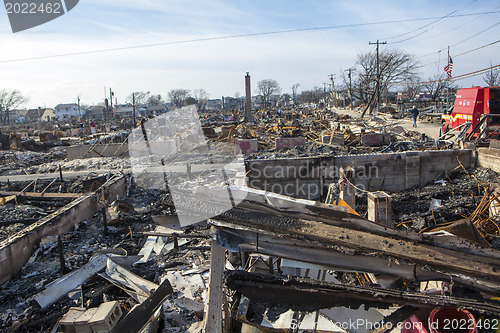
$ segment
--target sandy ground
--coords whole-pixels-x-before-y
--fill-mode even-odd
[[[440,123],[436,122],[435,123],[427,122],[417,121],[417,126],[415,129],[413,126],[413,121],[411,117],[403,119],[391,119],[385,114],[380,114],[376,117],[386,119],[388,123],[396,123],[404,128],[410,130],[414,130],[423,133],[432,138],[438,138],[440,129]],[[346,109],[335,109],[336,113],[348,115],[354,118],[360,118],[361,113],[354,111]],[[365,115],[365,120],[370,120],[373,116]]]

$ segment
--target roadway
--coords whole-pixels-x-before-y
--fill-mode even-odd
[[[409,116],[403,119],[391,119],[389,114],[380,114],[375,117],[385,120],[389,124],[393,123],[403,127],[406,130],[411,130],[426,134],[428,137],[435,139],[439,137],[440,127],[441,127],[440,122],[435,122],[435,123],[423,121],[417,121],[417,128],[413,127],[413,119]],[[354,118],[360,118],[361,113],[354,111],[346,109],[335,109],[335,112],[339,114],[348,115]],[[373,117],[369,115],[365,115],[364,119],[366,119],[369,125],[381,124],[373,120],[372,121]]]

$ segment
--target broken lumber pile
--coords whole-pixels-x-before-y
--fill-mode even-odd
[[[217,227],[216,235],[219,244],[234,252],[243,251],[250,251],[344,269],[386,274],[416,281],[434,279],[460,283],[476,289],[496,295],[500,294],[498,287],[500,260],[500,251],[495,250],[463,239],[399,231],[379,225],[347,212],[345,208],[340,208],[306,200],[299,200],[251,189],[233,190],[235,197],[247,195],[246,199],[237,206],[211,220],[212,224]]]

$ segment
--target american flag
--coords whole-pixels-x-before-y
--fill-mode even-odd
[[[449,56],[449,60],[447,65],[444,67],[444,71],[449,75],[447,76],[451,78],[452,76],[453,62],[451,56]]]

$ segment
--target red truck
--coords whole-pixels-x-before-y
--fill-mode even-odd
[[[464,88],[457,91],[453,108],[451,114],[443,114],[442,119],[442,134],[446,133],[453,129],[462,130],[467,126],[466,137],[470,139],[498,137],[500,133],[500,87],[474,87],[472,88]],[[466,123],[471,123],[471,125],[466,125]],[[463,126],[457,129],[461,124]]]

